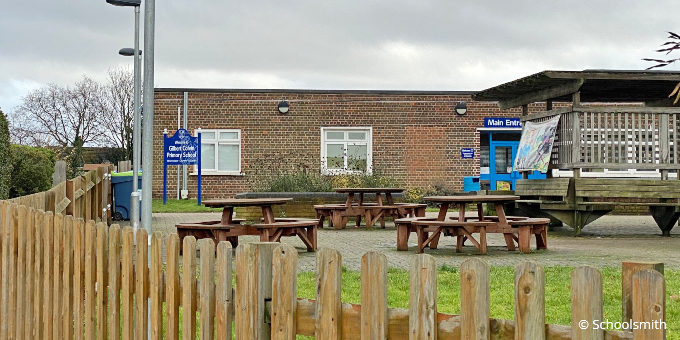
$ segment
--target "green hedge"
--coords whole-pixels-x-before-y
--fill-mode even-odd
[[[56,157],[53,151],[45,148],[41,148],[19,145],[11,145],[12,163],[13,168],[11,174],[10,193],[10,198],[32,194],[38,192],[49,190],[52,184],[52,178]]]
[[[0,200],[9,198],[10,186],[10,181],[12,169],[12,162],[8,161],[11,159],[11,152],[10,139],[7,116],[0,110],[0,161],[0,172]]]

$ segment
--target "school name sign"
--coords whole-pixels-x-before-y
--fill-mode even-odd
[[[177,166],[182,165],[197,165],[198,175],[197,179],[198,191],[197,193],[198,205],[201,205],[201,160],[200,158],[201,152],[200,148],[201,144],[201,131],[197,129],[197,136],[193,137],[186,129],[178,129],[174,135],[169,137],[166,129],[164,132],[164,146],[163,179],[163,203],[166,204],[167,200],[167,165],[173,165]]]

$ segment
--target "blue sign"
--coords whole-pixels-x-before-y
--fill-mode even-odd
[[[474,149],[472,148],[461,148],[461,158],[464,159],[473,159],[474,157]]]
[[[516,118],[494,117],[484,117],[484,128],[520,128],[522,127],[521,123],[520,118]]]
[[[198,169],[197,185],[198,187],[197,197],[199,207],[201,204],[201,161],[200,157],[201,153],[201,134],[199,129],[197,137],[192,137],[188,131],[184,129],[180,129],[172,136],[168,138],[167,131],[164,131],[163,180],[163,204],[167,203],[167,165],[197,165]]]
[[[168,137],[167,134],[164,134],[164,159],[166,165],[193,165],[198,163],[198,154],[199,146],[198,137],[192,137],[186,129],[179,129],[172,137]]]

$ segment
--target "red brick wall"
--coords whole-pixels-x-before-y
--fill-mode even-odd
[[[237,193],[251,190],[266,174],[275,171],[295,171],[305,168],[315,172],[320,170],[320,127],[373,127],[373,166],[374,172],[395,177],[409,187],[422,187],[438,184],[456,190],[462,190],[462,177],[479,174],[479,137],[475,129],[483,125],[483,118],[495,116],[505,117],[520,116],[520,109],[500,110],[496,103],[472,101],[469,94],[448,93],[414,94],[396,92],[386,93],[279,92],[267,92],[219,91],[212,92],[189,92],[188,119],[190,132],[199,127],[206,129],[242,129],[242,176],[203,176],[203,198],[230,197]],[[164,127],[174,134],[177,122],[177,107],[183,107],[183,90],[162,90],[155,93],[154,144],[154,198],[162,195],[162,134]],[[174,197],[176,185],[176,170],[170,167],[168,182],[169,197]],[[476,156],[474,160],[460,159],[460,148],[476,148]],[[455,114],[453,108],[458,101],[467,101],[468,112],[463,116]],[[277,103],[285,98],[290,104],[290,112],[284,116],[277,112]],[[191,197],[195,197],[197,177],[189,175],[188,187]]]

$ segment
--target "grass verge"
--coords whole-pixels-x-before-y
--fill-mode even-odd
[[[223,210],[220,208],[208,208],[202,205],[200,207],[197,203],[197,200],[193,199],[183,200],[167,200],[167,204],[164,206],[162,199],[154,199],[152,203],[152,213],[185,213],[208,212],[220,212]]]

